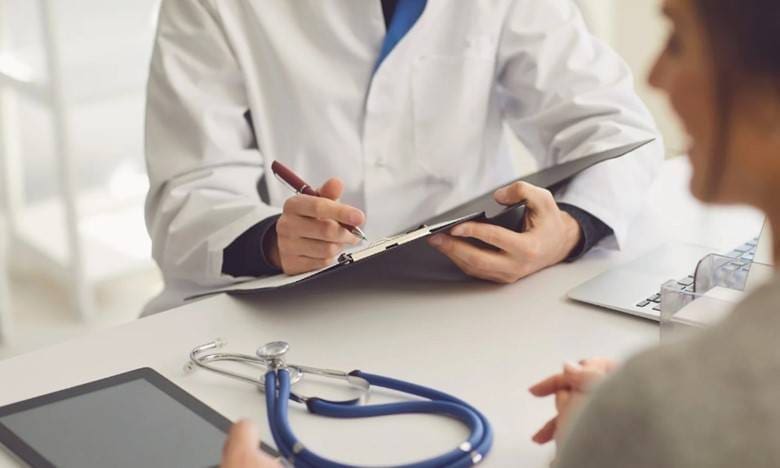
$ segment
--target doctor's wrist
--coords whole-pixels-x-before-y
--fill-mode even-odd
[[[579,242],[575,248],[571,251],[565,261],[572,262],[580,258],[605,238],[613,234],[612,229],[599,219],[590,213],[578,207],[564,203],[558,203],[560,210],[569,214],[579,225],[581,232],[581,237]]]
[[[278,238],[276,232],[275,225],[265,233],[262,243],[262,247],[263,255],[267,262],[276,268],[281,270],[281,257],[278,245]]]
[[[275,239],[275,227],[278,216],[271,216],[255,224],[231,242],[223,251],[222,273],[235,277],[259,277],[278,273],[280,269],[277,265],[273,264],[268,254],[273,251],[264,249],[270,232]],[[274,242],[268,245],[273,246]]]
[[[561,216],[564,226],[564,245],[562,246],[563,256],[562,260],[568,259],[576,252],[582,248],[584,238],[582,228],[579,222],[571,214],[564,210],[561,210]]]

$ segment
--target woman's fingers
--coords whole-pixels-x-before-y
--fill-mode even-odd
[[[614,370],[617,365],[614,361],[604,358],[592,358],[579,361],[579,363],[568,362],[564,363],[563,369],[562,373],[552,375],[533,385],[529,390],[533,395],[541,397],[551,395],[560,390],[585,390],[591,385],[602,378],[608,373]]]
[[[224,459],[236,458],[243,455],[247,452],[252,452],[256,450],[260,440],[259,434],[257,428],[252,423],[247,420],[242,420],[232,426],[223,448],[223,455]]]
[[[536,443],[541,445],[550,442],[554,437],[557,427],[557,416],[548,421],[537,433],[533,435],[532,440]]]
[[[223,447],[223,454],[221,464],[221,468],[279,468],[282,466],[278,462],[263,453],[258,449],[260,440],[259,434],[257,428],[249,421],[243,420],[233,425],[230,431],[227,439]]]
[[[601,358],[582,360],[579,364],[568,362],[563,365],[564,369],[562,373],[552,375],[535,384],[529,388],[530,393],[538,397],[543,397],[555,394],[555,405],[558,415],[546,423],[533,437],[533,441],[539,444],[544,444],[554,439],[558,430],[566,425],[572,410],[580,404],[591,387],[605,376],[607,372],[612,370],[617,366],[613,361]]]
[[[585,367],[601,370],[608,373],[613,371],[617,367],[617,363],[613,360],[607,358],[601,357],[597,357],[593,358],[589,358],[585,359],[579,361],[579,364]]]
[[[563,373],[560,374],[556,374],[546,378],[529,388],[529,392],[538,397],[542,397],[554,394],[559,390],[568,389],[568,384],[565,379]]]
[[[582,369],[575,371],[565,371],[564,374],[565,379],[570,388],[577,391],[585,392],[589,391],[592,387],[603,379],[606,374],[600,371],[589,369]]]
[[[560,414],[566,411],[572,395],[571,390],[565,389],[567,390],[560,390],[555,393],[555,404],[557,412]]]

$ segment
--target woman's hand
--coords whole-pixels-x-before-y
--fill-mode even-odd
[[[497,202],[507,206],[526,201],[525,231],[520,233],[494,225],[476,222],[467,222],[453,228],[449,234],[438,234],[429,240],[430,244],[447,256],[464,272],[475,277],[500,283],[512,283],[544,268],[562,262],[574,249],[580,240],[581,230],[576,220],[559,208],[550,191],[522,182],[516,182],[495,192],[494,197]],[[480,248],[467,242],[462,238],[474,238],[495,247],[496,249]]]
[[[532,437],[533,441],[539,444],[544,444],[553,440],[560,443],[560,438],[568,424],[574,411],[579,408],[593,386],[614,370],[618,366],[612,361],[605,358],[594,358],[580,361],[579,364],[566,363],[562,373],[553,375],[532,386],[529,390],[534,396],[541,397],[555,395],[555,400],[557,415],[550,420]]]
[[[275,460],[259,450],[260,438],[257,429],[251,422],[245,420],[234,424],[224,445],[221,466],[223,468],[280,468],[283,466]]]

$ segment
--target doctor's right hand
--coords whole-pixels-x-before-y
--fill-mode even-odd
[[[319,190],[320,197],[299,194],[290,198],[285,202],[282,215],[277,221],[274,235],[269,235],[265,242],[264,249],[270,261],[288,275],[303,273],[325,267],[333,263],[346,246],[359,244],[360,240],[338,223],[354,226],[361,226],[365,221],[365,216],[362,210],[337,202],[343,191],[343,184],[338,178],[331,178]]]

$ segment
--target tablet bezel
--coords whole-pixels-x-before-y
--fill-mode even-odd
[[[159,373],[151,368],[144,367],[98,380],[0,407],[0,419],[15,413],[36,408],[68,399],[141,379],[145,380],[209,423],[216,427],[226,434],[233,423],[229,420]],[[34,468],[52,468],[56,466],[18,436],[0,421],[0,443],[21,460]]]

